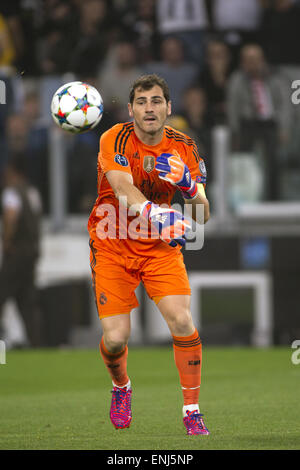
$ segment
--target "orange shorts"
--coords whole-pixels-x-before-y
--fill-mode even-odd
[[[94,292],[99,317],[102,318],[114,315],[130,313],[131,310],[139,305],[138,301],[135,294],[135,290],[142,281],[145,288],[150,298],[163,297],[169,295],[190,295],[191,291],[185,265],[181,251],[169,247],[152,257],[134,256],[130,252],[120,254],[101,249],[90,239],[90,259]]]

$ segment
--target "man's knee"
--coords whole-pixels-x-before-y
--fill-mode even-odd
[[[193,333],[194,327],[192,317],[189,308],[182,308],[172,312],[168,312],[166,319],[169,327],[172,334],[176,336],[187,336]]]
[[[102,318],[101,321],[103,333],[103,338],[104,344],[108,351],[112,353],[116,353],[121,351],[124,349],[128,342],[130,334],[130,319],[129,315],[118,315]]]
[[[109,352],[114,353],[116,353],[122,351],[126,346],[128,342],[129,336],[129,332],[122,330],[110,330],[103,333],[103,338],[105,346]]]

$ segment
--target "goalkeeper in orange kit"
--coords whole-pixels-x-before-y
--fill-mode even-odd
[[[170,207],[175,192],[179,189],[196,222],[197,205],[204,206],[204,220],[198,222],[205,223],[209,217],[209,204],[205,194],[206,173],[204,163],[193,140],[184,134],[166,125],[167,118],[171,113],[171,104],[168,87],[165,81],[156,75],[145,75],[136,80],[131,88],[128,107],[132,122],[115,125],[101,136],[98,160],[98,196],[88,222],[90,237],[90,257],[94,292],[103,333],[100,345],[100,352],[113,383],[110,417],[113,424],[117,429],[129,427],[132,419],[131,408],[131,382],[127,374],[128,341],[130,334],[130,311],[139,305],[134,292],[141,280],[150,298],[154,300],[168,326],[173,339],[174,357],[178,371],[183,395],[183,421],[188,434],[209,434],[198,405],[202,358],[202,344],[193,322],[190,310],[190,298],[191,292],[181,250],[185,243],[185,235],[191,228],[190,222],[179,212]]]

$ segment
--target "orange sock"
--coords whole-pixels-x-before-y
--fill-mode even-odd
[[[127,345],[121,352],[115,353],[110,353],[104,345],[103,336],[100,343],[100,352],[104,362],[111,377],[115,385],[119,387],[124,387],[129,381],[127,373],[127,363],[128,349]]]
[[[200,390],[202,357],[202,344],[197,330],[195,329],[194,333],[190,336],[184,337],[173,336],[173,346],[175,363],[178,369],[184,400],[184,406],[192,404],[198,404],[199,394]]]

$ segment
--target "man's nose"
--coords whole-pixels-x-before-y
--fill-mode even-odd
[[[153,106],[151,102],[146,102],[145,109],[146,112],[152,112],[153,110]]]

